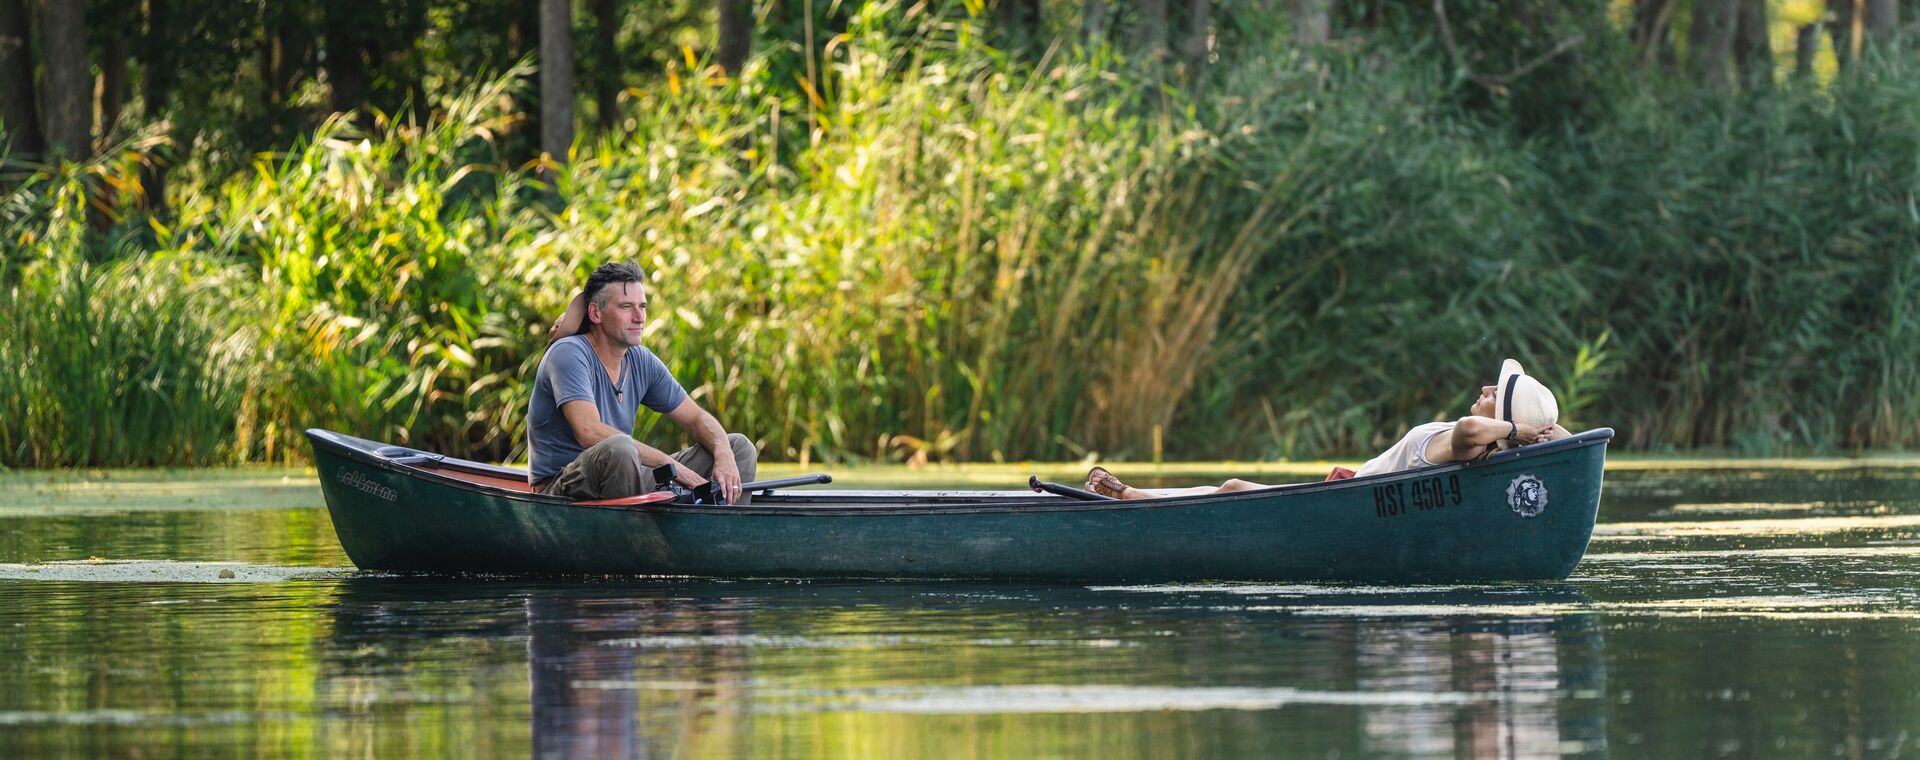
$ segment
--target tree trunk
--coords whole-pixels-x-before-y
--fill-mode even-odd
[[[267,102],[280,108],[290,102],[295,86],[301,81],[311,60],[313,39],[309,28],[298,20],[281,17],[268,29],[263,58]]]
[[[1798,26],[1796,33],[1795,66],[1794,73],[1797,78],[1806,78],[1812,75],[1814,61],[1818,51],[1821,23]]]
[[[143,117],[150,122],[158,122],[167,109],[174,70],[174,47],[164,33],[165,23],[169,10],[167,0],[146,0],[141,43]],[[167,210],[165,185],[166,167],[161,156],[150,154],[143,157],[140,173],[141,194],[139,206],[149,214],[164,216]]]
[[[1897,35],[1899,28],[1899,0],[1865,0],[1865,30],[1867,35],[1877,40],[1885,40]]]
[[[9,152],[16,158],[37,156],[44,148],[33,78],[30,20],[25,0],[0,0],[0,133],[0,152]]]
[[[1323,45],[1330,41],[1330,0],[1287,0],[1292,23],[1292,34],[1294,42],[1301,46],[1314,46]]]
[[[1829,25],[1828,30],[1833,52],[1837,62],[1843,70],[1852,64],[1853,36],[1855,16],[1853,11],[1856,0],[1827,0]]]
[[[539,0],[540,21],[539,32],[539,74],[541,101],[541,149],[555,161],[566,162],[574,136],[573,103],[574,84],[572,31],[569,0]]]
[[[752,0],[717,0],[719,19],[718,63],[729,75],[738,76],[750,53],[754,31],[754,22]]]
[[[529,56],[537,56],[539,40],[538,35],[538,5],[534,3],[514,3],[517,12],[513,14],[507,31],[509,54],[516,64]]]
[[[364,55],[367,44],[366,31],[362,27],[362,6],[343,2],[329,2],[324,5],[325,38],[324,43],[325,66],[331,90],[330,107],[336,113],[354,110],[366,102],[368,79],[367,62]]]
[[[1767,10],[1767,0],[1739,0],[1733,51],[1742,82],[1745,86],[1762,87],[1771,84],[1773,73],[1773,59],[1770,41],[1770,28]]]
[[[1031,40],[1041,32],[1041,11],[1039,0],[998,0],[994,8],[998,23],[1003,36],[1015,40]]]
[[[102,57],[96,91],[99,119],[99,134],[95,146],[96,152],[105,150],[120,120],[126,100],[128,48],[124,37],[116,31],[107,35],[102,44]]]
[[[389,0],[399,14],[379,35],[369,35],[372,41],[367,58],[377,73],[376,82],[383,79],[389,82],[382,108],[396,115],[404,105],[416,123],[423,123],[429,118],[430,102],[424,88],[425,64],[419,42],[428,34],[428,0]]]
[[[1714,89],[1729,89],[1731,82],[1729,60],[1736,29],[1740,0],[1695,0],[1694,17],[1689,37],[1689,67],[1696,80]]]
[[[1211,0],[1189,0],[1187,37],[1183,47],[1183,53],[1189,72],[1198,72],[1208,59],[1211,30]]]
[[[509,91],[510,111],[521,116],[506,129],[509,136],[501,145],[504,159],[514,164],[524,164],[538,157],[538,140],[540,133],[540,116],[538,110],[539,73],[537,68],[521,78],[519,87]],[[526,62],[537,63],[539,40],[539,4],[530,0],[517,0],[511,5],[512,13],[507,31],[510,56],[515,65]]]
[[[258,67],[261,73],[262,87],[262,100],[269,110],[277,111],[283,100],[278,89],[274,85],[278,59],[282,53],[270,18],[264,19],[257,49]]]
[[[1639,47],[1641,65],[1660,64],[1661,68],[1670,72],[1674,69],[1676,61],[1672,29],[1672,18],[1676,4],[1681,0],[1635,0],[1635,15],[1634,42]]]
[[[1083,13],[1082,24],[1082,33],[1087,44],[1091,45],[1098,44],[1106,39],[1109,12],[1107,0],[1087,0]]]
[[[41,36],[44,73],[45,132],[50,152],[63,154],[67,160],[83,160],[90,155],[93,107],[92,99],[93,83],[88,58],[88,46],[83,2],[54,0],[42,4]]]
[[[596,121],[602,133],[614,131],[618,123],[618,98],[623,84],[624,66],[619,56],[617,36],[621,21],[617,0],[592,0],[592,11],[594,21],[593,54],[592,59],[595,63],[591,74],[596,106]]]
[[[1163,57],[1168,37],[1168,23],[1167,0],[1138,0],[1137,7],[1140,16],[1138,33],[1139,45],[1155,61]]]

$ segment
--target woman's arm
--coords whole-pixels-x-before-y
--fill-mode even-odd
[[[586,318],[586,309],[585,294],[584,290],[572,297],[567,307],[555,322],[550,330],[549,345],[561,338],[577,334]]]
[[[1497,441],[1508,439],[1510,434],[1515,444],[1522,445],[1536,442],[1544,429],[1521,423],[1515,423],[1477,416],[1466,416],[1457,422],[1450,436],[1435,436],[1428,442],[1426,455],[1427,461],[1437,464],[1442,462],[1459,461],[1472,458],[1484,447]]]

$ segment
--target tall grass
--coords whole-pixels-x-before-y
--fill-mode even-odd
[[[1811,447],[1864,448],[1914,445],[1920,392],[1916,370],[1914,269],[1920,258],[1920,162],[1920,84],[1908,58],[1892,56],[1826,90],[1800,86],[1735,101],[1704,100],[1681,107],[1643,100],[1631,102],[1622,117],[1557,157],[1556,174],[1579,180],[1568,195],[1582,205],[1556,210],[1570,218],[1574,241],[1587,245],[1605,313],[1615,315],[1624,389],[1604,404],[1638,447],[1730,446],[1761,453]]]
[[[0,364],[8,368],[8,381],[0,386],[0,450],[9,462],[54,466],[98,464],[179,465],[231,461],[233,421],[241,410],[244,358],[253,331],[232,319],[229,298],[246,284],[234,272],[185,257],[132,257],[100,266],[81,262],[42,262],[28,267],[0,307],[0,317],[9,327],[0,330]]]
[[[646,338],[703,405],[779,459],[1331,456],[1367,453],[1415,422],[1459,413],[1504,357],[1517,357],[1559,389],[1582,424],[1616,424],[1635,447],[1729,447],[1753,452],[1913,445],[1920,374],[1914,307],[1919,86],[1896,60],[1827,91],[1791,89],[1734,101],[1633,98],[1585,114],[1592,124],[1562,135],[1524,132],[1462,104],[1445,65],[1402,51],[1257,52],[1188,79],[1099,50],[1053,48],[1022,60],[989,48],[970,22],[870,4],[796,97],[756,68],[731,81],[693,64],[624,97],[622,130],[581,144],[566,164],[510,166],[494,145],[513,125],[506,90],[526,72],[437,101],[426,123],[375,117],[364,132],[335,120],[287,153],[258,156],[244,172],[186,171],[173,218],[150,221],[124,196],[133,167],[120,157],[40,173],[7,195],[0,358],[23,378],[0,389],[0,463],[35,465],[281,460],[304,456],[298,431],[311,425],[487,458],[524,456],[523,417],[548,324],[596,264],[632,258],[648,269],[653,318]],[[640,432],[669,444],[676,433],[644,414]]]

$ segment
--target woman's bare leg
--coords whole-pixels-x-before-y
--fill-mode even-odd
[[[1230,479],[1219,486],[1204,486],[1184,488],[1160,489],[1145,489],[1128,487],[1121,498],[1126,499],[1163,498],[1207,495],[1217,493],[1226,493],[1259,489],[1269,487],[1262,484],[1236,479]]]
[[[1199,486],[1199,487],[1152,489],[1147,489],[1128,487],[1122,497],[1124,499],[1136,499],[1163,498],[1205,495],[1217,492],[1220,488],[1212,486]]]
[[[1126,500],[1196,496],[1252,490],[1268,487],[1262,484],[1238,479],[1229,479],[1219,486],[1207,486],[1167,489],[1144,489],[1125,485],[1103,467],[1094,467],[1089,473],[1087,484],[1088,490]]]

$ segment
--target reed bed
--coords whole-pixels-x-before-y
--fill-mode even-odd
[[[769,459],[847,461],[1352,456],[1379,447],[1413,423],[1459,413],[1503,357],[1519,357],[1558,390],[1576,425],[1614,424],[1633,447],[1774,453],[1913,446],[1920,379],[1914,309],[1920,89],[1899,59],[1826,89],[1792,87],[1745,99],[1627,98],[1568,135],[1525,135],[1461,101],[1443,66],[1373,49],[1243,55],[1190,79],[1101,51],[1056,46],[1023,58],[993,50],[967,21],[865,15],[821,62],[822,77],[797,90],[754,75],[722,80],[698,61],[624,97],[621,129],[581,142],[568,161],[511,165],[499,149],[518,72],[435,102],[430,120],[331,121],[287,153],[257,156],[244,171],[184,171],[171,218],[138,214],[128,154],[35,173],[2,200],[0,357],[20,379],[0,386],[0,464],[14,467],[301,460],[300,430],[313,425],[488,459],[524,457],[523,416],[548,325],[594,265],[619,257],[648,270],[653,304],[648,340],[704,406],[760,442]],[[679,434],[647,415],[640,432],[667,445]]]

